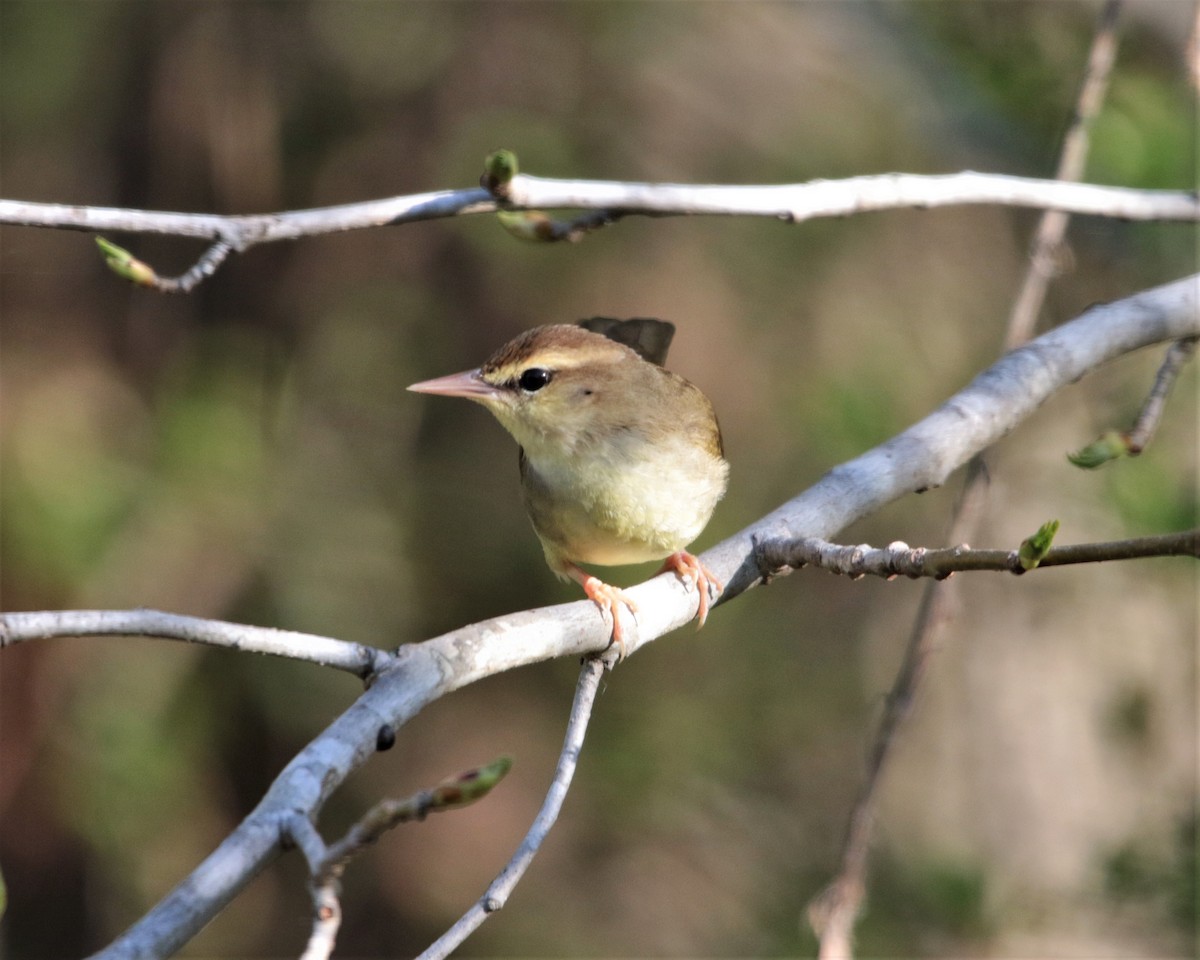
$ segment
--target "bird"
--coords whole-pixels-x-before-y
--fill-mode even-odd
[[[583,569],[580,564],[608,566],[660,561],[699,593],[697,620],[703,627],[710,607],[710,591],[718,598],[724,589],[720,580],[686,547],[701,533],[727,489],[729,469],[713,404],[697,386],[663,366],[676,327],[667,321],[643,317],[622,320],[597,316],[572,324],[554,324],[530,328],[499,348],[477,368],[410,385],[410,392],[470,399],[486,407],[519,444],[519,472],[525,506],[550,568],[561,580],[573,579],[612,622],[611,642],[623,660],[626,649],[618,606],[624,605],[636,619],[637,605],[626,592]]]

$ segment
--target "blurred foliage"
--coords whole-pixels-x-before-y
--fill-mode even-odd
[[[1196,930],[1199,887],[1197,883],[1197,812],[1193,809],[1179,819],[1174,844],[1163,852],[1155,840],[1149,842],[1130,840],[1111,852],[1104,861],[1104,884],[1107,892],[1118,902],[1148,904],[1158,915],[1186,932]]]
[[[988,915],[986,877],[981,867],[949,862],[930,862],[913,865],[900,864],[884,854],[880,856],[873,877],[873,893],[858,930],[856,945],[864,956],[962,955],[970,943],[985,942],[994,931],[995,920]],[[875,909],[876,901],[882,901],[882,909]]]
[[[188,296],[163,296],[118,282],[83,234],[0,229],[0,597],[4,610],[142,606],[304,630],[390,647],[504,612],[578,597],[549,574],[520,505],[513,443],[479,408],[407,395],[406,383],[469,367],[525,327],[594,315],[661,315],[679,326],[670,363],[713,397],[732,464],[732,489],[697,546],[711,545],[929,411],[995,357],[1037,216],[1026,210],[893,212],[799,225],[717,218],[627,219],[576,244],[518,244],[493,218],[476,216],[253,249]],[[196,4],[6,1],[0,5],[0,192],[7,198],[231,213],[289,209],[476,184],[486,154],[506,146],[534,175],[764,184],[889,171],[1052,172],[1093,26],[1094,4],[1023,2],[772,4],[225,2]],[[1077,956],[1119,944],[1131,955],[1179,953],[1194,922],[1194,818],[1190,861],[1177,812],[1195,797],[1195,577],[1179,560],[961,581],[966,616],[940,652],[884,789],[879,855],[859,944],[875,955],[1042,954],[1067,939]],[[789,955],[813,953],[802,907],[831,877],[869,736],[908,630],[921,585],[843,580],[804,570],[715,611],[704,631],[664,638],[609,677],[563,818],[510,905],[464,946],[463,955]],[[10,906],[0,925],[0,956],[78,956],[107,943],[193,867],[249,811],[290,756],[352,702],[359,684],[315,667],[155,641],[98,639],[25,644],[0,655],[0,850]],[[480,894],[529,826],[554,766],[577,665],[556,662],[487,681],[431,706],[328,804],[320,827],[331,840],[380,798],[404,796],[484,757],[514,755],[518,766],[484,802],[390,834],[349,869],[339,950],[348,957],[419,952]],[[1145,350],[1058,397],[990,454],[991,496],[982,545],[1014,544],[1050,515],[1063,519],[1063,543],[1169,530],[1196,523],[1196,370],[1186,372],[1154,444],[1142,455],[1085,475],[1061,454],[1132,420],[1162,353]],[[1182,58],[1190,5],[1143,0],[1127,5],[1112,93],[1094,128],[1089,178],[1138,186],[1194,188],[1196,123]],[[1071,255],[1045,309],[1044,326],[1195,268],[1193,228],[1087,219],[1071,224]],[[296,954],[308,932],[303,867],[284,856],[183,952],[187,956]],[[847,539],[941,545],[957,479],[857,523]],[[201,248],[179,239],[116,235],[112,240],[164,274],[184,269]],[[1149,899],[1167,912],[1104,909]],[[622,584],[650,571],[616,570]]]

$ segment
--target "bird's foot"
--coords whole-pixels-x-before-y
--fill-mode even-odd
[[[578,568],[574,568],[569,574],[580,583],[587,597],[597,604],[602,613],[607,612],[612,621],[611,643],[617,646],[619,661],[625,658],[626,652],[618,605],[624,604],[636,620],[637,604],[626,592],[617,587],[606,583]]]
[[[724,590],[722,582],[694,555],[686,551],[678,551],[666,558],[661,572],[674,571],[683,579],[696,587],[699,595],[698,628],[705,624],[709,609],[709,600],[710,588],[718,598]]]

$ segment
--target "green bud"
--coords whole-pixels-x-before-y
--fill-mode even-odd
[[[503,196],[507,191],[507,185],[518,172],[518,162],[515,154],[511,150],[502,149],[493,152],[485,158],[485,168],[480,180],[480,185],[494,195]]]
[[[514,237],[531,242],[549,242],[557,239],[554,221],[545,214],[537,211],[511,211],[501,210],[496,212],[496,216],[502,227]]]
[[[1109,431],[1092,443],[1078,451],[1067,455],[1070,462],[1081,468],[1094,469],[1112,460],[1127,456],[1131,454],[1127,435],[1117,431]]]
[[[95,240],[103,255],[107,266],[120,277],[142,286],[155,286],[158,281],[157,275],[151,267],[135,257],[125,249],[97,235]]]
[[[443,781],[432,789],[430,808],[434,810],[443,810],[467,805],[485,796],[505,777],[512,767],[512,758],[502,756],[489,764],[469,770]]]
[[[1061,523],[1057,520],[1052,520],[1043,524],[1037,532],[1022,542],[1018,550],[1018,560],[1023,569],[1027,571],[1037,567],[1050,549],[1054,538],[1058,531]]]

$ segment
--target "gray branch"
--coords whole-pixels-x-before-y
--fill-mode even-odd
[[[257,244],[439,218],[497,209],[488,191],[476,189],[432,192],[343,205],[258,215],[218,215],[0,200],[0,224],[98,232],[120,232],[167,235],[224,242],[239,253]]]
[[[392,658],[386,652],[368,646],[305,633],[224,622],[143,609],[125,611],[103,610],[50,611],[5,614],[0,617],[0,648],[32,640],[66,636],[149,636],[230,648],[238,651],[285,657],[343,670],[365,679],[384,667]]]
[[[1005,572],[1020,576],[1028,572],[1018,549],[975,549],[965,544],[942,548],[912,547],[898,540],[883,547],[837,544],[818,538],[806,538],[796,541],[758,541],[758,562],[765,576],[773,576],[806,566],[811,566],[855,579],[869,575],[891,580],[899,577],[944,579],[956,572],[977,571]],[[1052,547],[1038,561],[1035,569],[1076,564],[1170,556],[1200,557],[1200,529],[1114,541],[1076,544]]]
[[[965,171],[946,175],[889,174],[781,185],[709,185],[552,179],[519,174],[504,183],[501,197],[481,188],[431,192],[328,207],[254,215],[224,215],[126,209],[0,199],[0,225],[179,236],[222,243],[238,253],[264,243],[507,209],[528,210],[556,208],[609,211],[608,218],[629,214],[766,216],[792,222],[879,210],[987,204],[1024,207],[1135,220],[1200,221],[1200,200],[1194,191],[1143,190]]]
[[[160,277],[150,265],[136,261],[138,277],[118,269],[123,276],[160,291],[186,293],[213,274],[232,252],[243,252],[258,244],[477,213],[562,208],[594,212],[562,223],[535,212],[521,228],[507,221],[507,229],[534,240],[577,240],[590,231],[632,214],[657,216],[684,215],[768,216],[793,224],[809,219],[891,209],[987,204],[1037,208],[1065,214],[1088,214],[1128,220],[1200,221],[1200,199],[1195,192],[1152,190],[1064,182],[967,171],[948,175],[889,174],[781,185],[707,185],[550,179],[521,174],[502,181],[488,180],[489,187],[425,193],[329,207],[255,215],[217,215],[0,200],[0,224],[87,231],[162,234],[210,241],[210,246],[180,277]]]
[[[505,197],[513,208],[558,208],[619,210],[627,213],[764,216],[795,223],[814,218],[844,216],[866,211],[984,204],[1034,208],[1134,220],[1200,220],[1200,199],[1194,191],[1153,191],[966,171],[947,175],[881,174],[833,181],[817,180],[802,184],[768,185],[699,185],[560,180],[519,174],[506,184]]]

